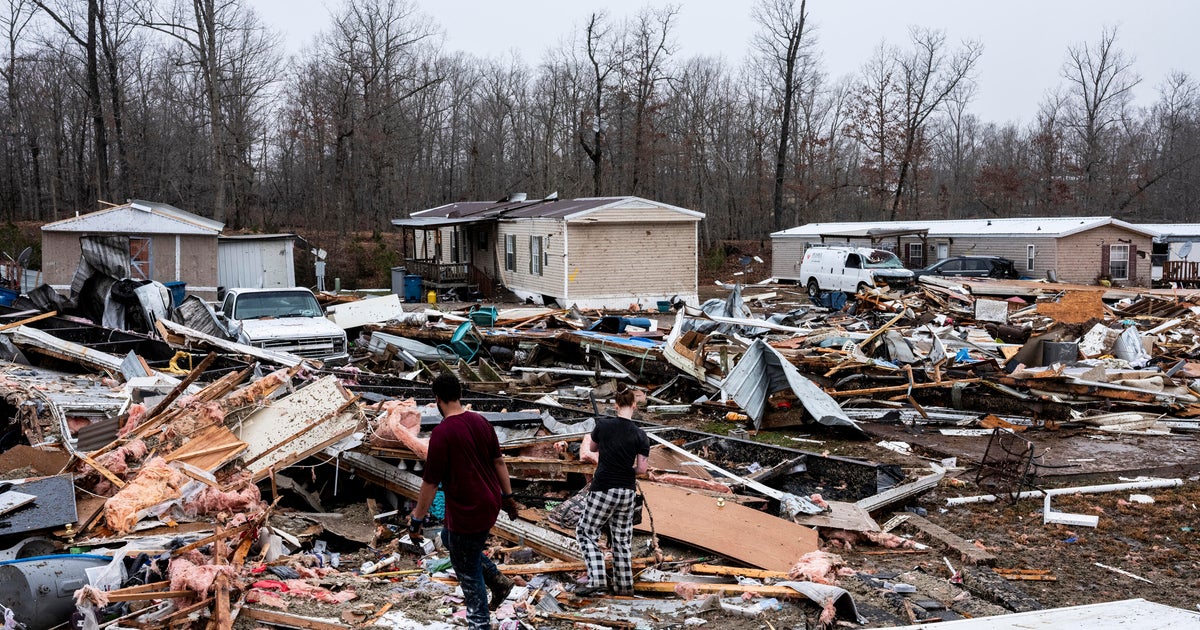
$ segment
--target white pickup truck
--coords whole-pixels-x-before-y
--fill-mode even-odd
[[[235,288],[227,290],[217,315],[229,334],[239,342],[269,350],[288,352],[303,357],[336,362],[348,359],[346,334],[340,327],[324,317],[321,307],[312,292],[304,288],[279,288],[263,289]]]

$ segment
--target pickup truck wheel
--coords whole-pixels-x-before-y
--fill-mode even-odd
[[[809,297],[814,299],[820,296],[821,291],[817,281],[814,279],[810,279],[807,286],[807,292]]]
[[[865,283],[860,282],[857,286],[856,293],[861,294],[867,291],[867,289],[870,287]]]

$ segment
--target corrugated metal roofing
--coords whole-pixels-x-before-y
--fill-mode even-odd
[[[812,223],[773,233],[771,237],[818,237],[824,235],[867,236],[870,229],[927,231],[929,237],[1002,236],[1047,237],[1062,237],[1102,226],[1113,225],[1150,236],[1156,236],[1157,232],[1147,228],[1108,217],[1045,217],[1041,218],[1007,218],[921,221]]]
[[[458,202],[412,213],[410,219],[394,219],[391,224],[400,227],[435,227],[439,225],[496,219],[548,218],[569,219],[604,208],[634,202],[672,210],[701,219],[704,215],[698,212],[632,196],[618,196],[569,199],[535,200],[488,202]],[[463,219],[467,221],[434,221],[438,219]]]
[[[1138,223],[1139,227],[1156,232],[1162,240],[1180,239],[1189,237],[1193,237],[1200,240],[1200,224],[1194,223],[1156,224]]]
[[[129,203],[58,221],[41,226],[43,231],[58,232],[113,233],[128,234],[159,234],[218,235],[225,224],[162,203],[134,200]]]
[[[244,234],[222,235],[218,239],[222,241],[239,240],[272,240],[295,239],[297,234],[289,233],[278,233],[276,234]]]

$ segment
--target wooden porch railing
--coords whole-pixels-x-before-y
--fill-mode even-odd
[[[1163,264],[1163,271],[1162,280],[1165,282],[1200,282],[1200,262],[1194,261],[1168,261]]]

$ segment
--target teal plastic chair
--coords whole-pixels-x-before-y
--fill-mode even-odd
[[[484,342],[475,330],[473,322],[467,321],[459,325],[447,344],[438,345],[438,349],[447,349],[466,362],[472,361],[481,349]]]

